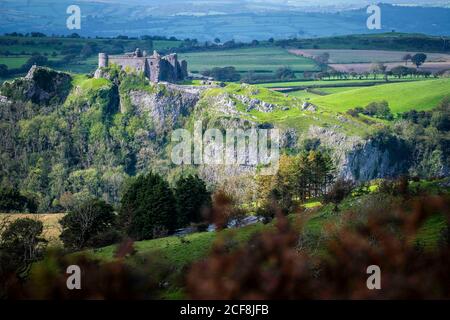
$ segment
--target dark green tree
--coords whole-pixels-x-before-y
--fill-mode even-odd
[[[174,195],[176,200],[178,215],[178,227],[183,227],[192,223],[197,223],[202,221],[202,209],[210,205],[211,197],[210,193],[207,190],[204,181],[196,176],[190,175],[186,177],[183,177],[177,181],[174,191]]]
[[[139,176],[129,187],[122,199],[120,213],[120,220],[128,235],[136,240],[140,240],[151,239],[163,234],[163,231],[173,231],[176,227],[177,222],[176,211],[176,203],[172,191],[167,183],[162,177],[157,174],[151,173],[145,176]]]
[[[423,53],[416,53],[411,59],[411,60],[416,66],[418,68],[423,64],[424,64],[427,59],[427,55]]]
[[[281,67],[283,68],[279,68],[275,73],[275,77],[280,80],[289,80],[294,79],[296,78],[295,73],[291,68],[287,67]]]
[[[20,193],[17,189],[9,187],[0,187],[0,212],[23,212],[27,211],[33,213],[37,211],[37,206],[34,199],[28,198]]]
[[[2,252],[2,256],[8,257],[13,263],[16,268],[20,268],[25,267],[35,260],[40,255],[40,250],[46,242],[46,240],[42,238],[43,227],[43,223],[40,221],[28,218],[23,219],[18,219],[8,225],[1,234],[0,249]]]
[[[63,229],[60,237],[64,244],[64,246],[73,250],[79,250],[83,248],[109,245],[110,243],[103,241],[105,237],[105,233],[111,234],[116,218],[113,207],[102,200],[95,199],[86,201],[61,219],[60,223]],[[118,240],[116,236],[114,240]],[[108,241],[112,243],[116,241]]]

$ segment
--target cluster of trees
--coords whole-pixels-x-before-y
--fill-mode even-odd
[[[5,186],[0,187],[0,213],[20,212],[24,212],[35,213],[37,209],[37,204],[35,199],[29,195],[24,195],[20,193],[20,191],[15,188]]]
[[[295,71],[291,68],[286,66],[278,68],[275,72],[268,73],[264,72],[265,73],[250,71],[243,75],[240,82],[247,83],[258,83],[276,81],[286,81],[295,80],[297,77]]]
[[[342,48],[344,44],[348,48],[355,48],[369,50],[413,51],[438,52],[449,52],[450,50],[447,44],[448,40],[445,38],[414,34],[408,35],[400,34],[393,32],[388,34],[367,36],[369,35],[356,35],[338,36],[322,38],[303,38],[301,39],[297,38],[278,40],[274,42],[275,45],[285,48],[311,49],[332,48]]]
[[[274,214],[274,209],[280,209],[287,214],[293,212],[298,205],[308,199],[313,198],[320,197],[327,193],[329,187],[333,184],[335,175],[335,169],[333,161],[327,152],[318,150],[305,151],[295,156],[282,155],[279,162],[279,172],[274,176],[257,176],[258,192],[258,204],[262,209],[270,214]]]
[[[241,80],[241,76],[239,72],[233,67],[229,66],[231,67],[227,67],[219,68],[221,67],[216,67],[212,69],[203,71],[202,74],[203,76],[210,77],[216,80],[216,81],[235,82]]]
[[[409,171],[407,173],[412,176],[417,176],[425,178],[434,178],[446,175],[446,170],[450,165],[450,98],[445,98],[436,109],[428,111],[416,111],[414,110],[401,114],[398,121],[397,120],[392,129],[385,129],[383,141],[392,141],[386,138],[388,136],[395,139],[405,147],[401,153],[408,161]]]
[[[358,117],[360,113],[371,117],[388,120],[393,120],[394,117],[389,107],[389,105],[387,101],[382,101],[380,102],[373,102],[369,104],[364,108],[360,107],[357,107],[353,109],[348,110],[347,113],[348,114],[354,117]]]
[[[287,67],[282,67],[276,70],[274,75],[277,80],[283,80],[281,81],[287,80],[291,80],[296,79],[296,77],[295,73],[291,68]]]
[[[422,53],[416,53],[418,54],[410,55],[412,54],[407,54],[402,57],[402,60],[405,61],[406,66],[408,63],[408,61],[410,61],[418,68],[426,62],[427,58],[428,58],[426,54]]]
[[[136,177],[130,184],[122,198],[117,214],[112,206],[101,200],[88,200],[68,213],[61,221],[62,229],[61,239],[66,247],[72,250],[78,250],[88,247],[100,247],[119,242],[123,238],[127,237],[137,240],[151,239],[165,236],[179,228],[201,223],[205,220],[204,211],[210,206],[211,198],[204,182],[196,176],[190,175],[179,179],[173,188],[158,174],[152,173]]]

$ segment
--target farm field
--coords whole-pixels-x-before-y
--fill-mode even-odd
[[[358,88],[352,87],[338,87],[336,88],[322,88],[316,89],[311,91],[306,89],[305,90],[301,90],[289,92],[287,93],[290,97],[291,96],[303,99],[309,99],[317,97],[339,93],[357,89]]]
[[[363,63],[382,62],[384,63],[389,62],[403,62],[402,57],[407,54],[413,55],[418,52],[398,51],[374,50],[353,50],[323,49],[292,49],[288,51],[299,56],[311,57],[318,56],[324,53],[329,53],[330,57],[329,62],[333,64]],[[450,61],[450,55],[441,53],[426,53],[428,57],[428,62],[446,62]]]
[[[385,84],[366,88],[362,88],[338,93],[325,96],[316,97],[311,100],[316,105],[337,111],[343,112],[359,106],[364,106],[372,102],[386,100],[394,113],[404,112],[412,109],[421,110],[428,110],[436,107],[443,98],[450,95],[450,79],[440,79],[436,80],[429,80],[416,82]]]
[[[60,213],[58,214],[6,214],[2,213],[0,216],[0,221],[6,219],[10,221],[13,221],[17,219],[21,219],[26,218],[35,219],[39,220],[43,222],[44,228],[43,235],[46,240],[50,242],[50,244],[56,245],[60,243],[59,240],[59,236],[61,232],[59,221],[65,214]]]
[[[375,84],[382,84],[386,82],[382,76],[378,76],[378,78],[374,80],[372,76],[368,79],[357,79],[337,80],[333,79],[329,80],[319,80],[315,81],[311,80],[299,81],[275,82],[258,84],[254,85],[257,87],[264,88],[281,88],[304,87],[323,87],[346,86],[348,87],[353,86],[369,86]],[[413,81],[419,81],[424,79],[418,78],[407,78],[397,79],[392,77],[389,79],[402,82]]]
[[[329,66],[335,70],[348,73],[353,72],[360,73],[371,72],[372,63],[349,63],[347,64],[330,64]],[[420,68],[421,71],[427,71],[433,73],[446,70],[450,70],[450,61],[445,62],[427,62],[423,64]],[[385,63],[388,71],[389,71],[396,67],[401,66],[405,66],[405,63],[397,62],[391,62],[389,63]],[[411,62],[407,66],[412,67]]]
[[[5,65],[9,68],[11,69],[14,68],[18,68],[22,66],[22,65],[26,63],[29,57],[25,56],[21,56],[17,57],[0,57],[0,64],[4,64]]]
[[[180,58],[188,61],[190,71],[196,73],[216,67],[234,66],[240,73],[245,73],[249,71],[253,71],[259,73],[271,73],[282,67],[286,66],[292,68],[297,74],[306,71],[321,71],[315,62],[309,58],[299,57],[289,53],[284,49],[273,47],[258,47],[256,48],[249,48],[228,50],[208,52],[200,52],[180,54]]]
[[[91,39],[69,38],[39,37],[18,37],[0,36],[0,64],[4,64],[10,69],[18,68],[25,64],[33,54],[38,54],[46,56],[48,60],[58,62],[68,55],[75,55],[76,59],[67,64],[55,68],[64,71],[82,73],[88,73],[94,70],[98,63],[97,52],[115,53],[133,51],[137,46],[144,50],[165,50],[171,48],[178,47],[182,41],[156,40],[152,41],[132,39]],[[78,55],[82,52],[87,52],[87,58]]]

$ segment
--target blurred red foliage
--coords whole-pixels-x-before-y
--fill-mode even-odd
[[[440,213],[446,216],[448,225],[450,218],[450,200],[448,196],[406,200],[401,206],[389,211],[374,208],[364,223],[352,219],[359,213],[351,212],[346,213],[346,222],[343,227],[333,227],[328,230],[332,235],[326,243],[324,254],[312,255],[305,250],[298,250],[299,232],[281,215],[277,215],[277,224],[275,230],[261,233],[254,237],[250,244],[230,252],[220,243],[216,246],[208,259],[193,265],[187,277],[187,290],[190,298],[195,299],[397,299],[435,299],[450,298],[450,247],[448,241],[434,250],[426,250],[418,245],[416,239],[419,230],[429,216]],[[366,282],[369,276],[366,271],[369,265],[378,265],[381,269],[382,290],[368,290]]]

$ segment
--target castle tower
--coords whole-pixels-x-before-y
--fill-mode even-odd
[[[166,59],[170,64],[172,68],[170,78],[171,81],[175,81],[179,80],[179,68],[178,57],[176,53],[174,53],[167,56]]]
[[[104,53],[99,53],[99,59],[98,57],[99,64],[99,68],[106,67],[108,67],[109,63],[109,59],[108,54]]]
[[[135,57],[143,57],[143,56],[142,52],[140,48],[136,48],[135,53],[134,52]]]
[[[188,64],[186,60],[182,60],[181,63],[181,69],[182,77],[183,79],[187,78],[189,74],[188,73]]]

